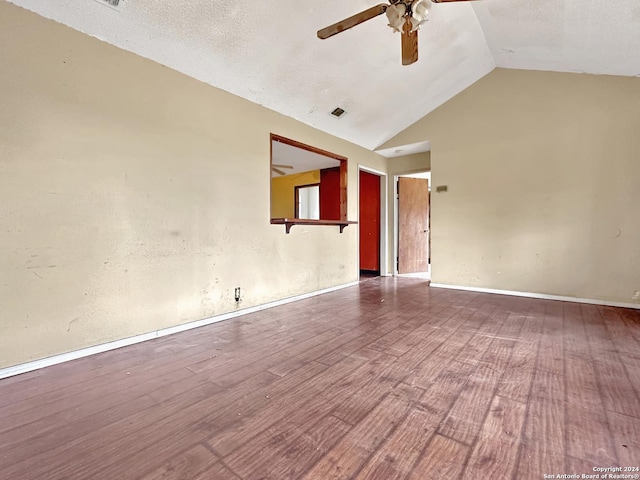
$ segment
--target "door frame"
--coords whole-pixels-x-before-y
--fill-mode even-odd
[[[380,253],[380,276],[390,276],[388,268],[388,232],[387,213],[388,209],[387,182],[387,174],[382,171],[359,164],[358,165],[357,185],[358,187],[357,217],[359,222],[360,214],[360,203],[359,199],[360,189],[360,170],[376,175],[380,177]],[[357,252],[357,275],[360,276],[360,253],[358,247]],[[360,229],[358,227],[358,240],[359,242]]]
[[[431,173],[431,169],[421,169],[419,170],[411,171],[395,174],[393,180],[393,263],[393,276],[399,276],[398,270],[399,244],[398,238],[399,234],[398,184],[399,177],[404,177],[422,173]],[[431,224],[429,220],[429,241],[430,241],[432,229]],[[432,276],[431,262],[429,262],[429,268],[428,272],[430,277]],[[431,192],[432,182],[432,178],[430,174],[429,179],[429,187]],[[432,204],[430,199],[429,204],[429,209],[431,213]],[[429,258],[432,258],[432,252],[429,250]]]

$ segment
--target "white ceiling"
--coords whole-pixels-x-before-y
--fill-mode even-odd
[[[279,165],[286,165],[294,168],[281,168],[287,175],[340,166],[340,162],[333,158],[310,151],[299,148],[285,143],[272,140],[272,164]],[[272,171],[272,177],[276,177],[281,176],[276,172]]]
[[[399,147],[395,147],[383,149],[378,149],[374,151],[379,154],[387,158],[391,158],[425,152],[430,151],[431,147],[431,141],[423,141],[415,143],[404,145]]]
[[[112,44],[158,62],[210,84],[372,150],[490,72],[495,67],[640,76],[640,2],[633,0],[485,0],[468,3],[449,3],[434,5],[428,22],[419,33],[419,61],[411,66],[401,66],[399,34],[391,32],[383,15],[327,40],[316,39],[317,30],[376,4],[370,0],[276,1],[233,0],[121,0],[117,9],[106,6],[102,0],[10,0],[16,4]],[[329,114],[338,105],[348,112],[339,120]]]

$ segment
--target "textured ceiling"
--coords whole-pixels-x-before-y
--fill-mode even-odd
[[[117,10],[107,6],[100,0],[10,0],[16,4],[112,44],[175,69],[193,77],[369,149],[377,147],[497,67],[640,76],[640,2],[634,0],[483,0],[471,3],[434,4],[429,21],[419,32],[419,61],[411,66],[401,66],[399,34],[392,33],[383,15],[327,40],[316,39],[317,30],[376,4],[366,0],[327,0],[312,2],[285,0],[274,2],[203,0],[121,0]],[[337,105],[348,112],[340,120],[328,114]]]
[[[481,24],[491,52],[498,67],[522,69],[630,76],[640,76],[640,2],[636,0],[488,0],[474,3],[474,9]]]
[[[287,175],[340,166],[340,162],[336,159],[303,149],[284,143],[272,140],[272,164],[279,165],[284,165],[293,168],[281,168]],[[272,177],[276,177],[281,176],[276,172],[272,170]]]

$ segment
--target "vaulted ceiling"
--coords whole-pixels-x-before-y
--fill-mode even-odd
[[[429,21],[419,31],[419,62],[409,66],[401,66],[400,36],[387,26],[387,18],[383,15],[326,40],[318,40],[315,31],[376,4],[366,0],[327,0],[303,2],[296,0],[263,1],[237,0],[120,0],[118,8],[112,8],[103,0],[10,0],[16,4],[126,50],[158,62],[190,76],[372,150],[492,71],[495,67],[632,76],[640,76],[640,2],[633,0],[488,0],[433,5]],[[329,114],[337,106],[348,112],[339,119]],[[418,150],[428,148],[427,140]],[[392,157],[395,152],[382,152]]]

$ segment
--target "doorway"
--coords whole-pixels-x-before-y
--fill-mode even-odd
[[[360,277],[383,276],[388,275],[387,261],[388,257],[387,248],[387,218],[385,214],[387,210],[387,178],[385,174],[368,167],[359,166],[358,172],[359,198],[358,207],[359,255],[359,267]]]
[[[430,171],[397,176],[395,184],[396,192],[396,233],[395,237],[396,251],[396,258],[395,273],[399,275],[416,276],[424,278],[430,278],[431,271],[430,264]]]
[[[374,174],[360,169],[359,174],[359,246],[360,272],[361,276],[380,275],[380,226],[381,212],[380,189],[380,176]]]

